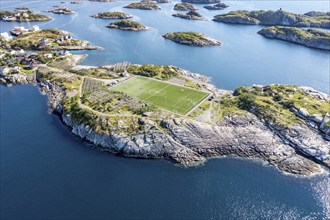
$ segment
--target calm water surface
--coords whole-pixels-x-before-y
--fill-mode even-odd
[[[214,15],[228,12],[232,10],[277,9],[281,8],[288,11],[299,13],[305,13],[312,10],[321,11],[330,11],[330,1],[225,1],[230,7],[221,11],[210,11],[203,8],[199,5],[200,13],[205,17],[207,21],[193,21],[172,17],[174,5],[177,1],[167,4],[161,4],[162,11],[150,11],[127,9],[121,7],[130,3],[130,1],[120,1],[113,3],[86,2],[77,5],[63,4],[78,12],[73,15],[60,15],[50,14],[54,19],[48,22],[38,22],[37,24],[43,28],[58,28],[72,32],[78,38],[89,40],[94,44],[104,47],[104,51],[88,51],[89,56],[84,63],[90,65],[102,65],[126,60],[135,63],[171,64],[212,77],[213,81],[217,86],[227,89],[234,89],[239,86],[244,85],[278,83],[304,85],[310,86],[329,93],[330,78],[329,74],[330,64],[330,53],[280,41],[267,39],[257,34],[262,26],[229,25],[210,21]],[[89,16],[102,11],[122,11],[130,13],[134,16],[133,20],[140,22],[152,28],[151,30],[136,33],[104,28],[112,20],[94,19]],[[221,41],[223,45],[219,47],[195,48],[178,44],[162,38],[162,34],[175,31],[197,31],[202,32]],[[1,0],[1,10],[24,6],[29,6],[39,13],[56,5],[61,5],[59,1],[23,1]],[[8,31],[19,23],[5,23],[1,22],[1,31]],[[18,24],[28,27],[37,23]]]
[[[47,98],[39,93],[36,86],[28,86],[0,87],[0,138],[1,202],[0,211],[1,219],[97,219],[113,218],[130,219],[166,219],[170,218],[187,219],[330,219],[330,177],[298,178],[282,174],[275,169],[257,162],[231,158],[212,160],[202,167],[185,169],[162,160],[138,160],[119,157],[90,148],[75,138],[62,124],[57,117],[48,113]],[[219,87],[232,89],[240,85],[262,84],[278,82],[312,86],[325,92],[329,91],[329,53],[311,49],[278,41],[266,40],[255,33],[262,27],[252,26],[233,26],[204,21],[200,22],[188,21],[170,17],[174,3],[161,5],[164,10],[157,12],[149,12],[134,10],[123,10],[121,6],[129,3],[123,1],[114,3],[97,3],[85,2],[81,5],[67,5],[79,13],[71,16],[50,15],[56,18],[51,22],[39,23],[42,28],[59,28],[73,32],[78,37],[88,40],[107,49],[103,51],[91,51],[84,64],[99,65],[126,60],[136,63],[151,63],[172,64],[210,76]],[[126,11],[136,16],[134,19],[154,28],[149,31],[138,33],[130,33],[103,28],[109,21],[88,18],[91,14],[105,10]],[[245,2],[227,2],[231,7],[222,12],[238,9],[275,9],[280,8],[301,13],[313,10],[325,11],[329,6],[328,2],[263,1]],[[162,39],[160,35],[167,32],[178,30],[195,30],[204,32],[222,41],[222,47],[206,48],[190,48]],[[49,9],[53,5],[58,5],[60,1],[1,1],[1,9],[10,9],[20,6],[28,6],[38,11]],[[6,31],[18,24],[9,23],[1,23],[1,31]],[[214,13],[201,9],[202,14],[210,20]],[[29,27],[32,23],[23,25]]]

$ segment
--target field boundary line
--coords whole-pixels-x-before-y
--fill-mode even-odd
[[[194,107],[187,113],[184,115],[186,116],[190,114],[192,112],[204,102],[212,95],[211,93],[203,99]]]

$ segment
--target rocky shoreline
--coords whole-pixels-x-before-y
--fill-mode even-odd
[[[173,14],[172,16],[181,18],[191,20],[203,20],[203,18],[201,14],[196,11],[192,10],[185,14],[177,13],[178,14]]]
[[[127,19],[132,18],[134,17],[130,14],[122,12],[105,12],[101,13],[98,13],[94,15],[90,16],[94,18],[109,19]]]
[[[176,32],[172,33],[168,33],[162,36],[166,39],[172,40],[174,42],[191,46],[199,47],[212,46],[220,46],[221,44],[220,42],[212,38],[200,33],[194,32]]]
[[[330,33],[328,32],[315,29],[308,29],[306,30],[297,28],[287,27],[275,26],[273,27],[269,27],[265,28],[258,32],[258,34],[268,38],[277,39],[285,41],[302,45],[307,47],[324,50],[330,50]]]
[[[313,13],[313,17],[307,15],[291,13],[283,10],[279,10],[275,11],[269,10],[268,11],[262,10],[250,11],[241,10],[237,11],[232,11],[228,13],[214,16],[213,21],[234,24],[257,25],[263,25],[270,26],[277,25],[295,27],[305,27],[326,28],[330,29],[330,24],[329,19],[330,15],[328,14],[322,15],[324,14],[317,14]]]
[[[123,20],[121,21],[113,22],[106,26],[108,28],[113,28],[128,31],[141,31],[150,29],[150,28],[141,24],[140,23],[128,20]]]
[[[266,161],[287,173],[310,176],[327,172],[330,166],[330,142],[325,140],[322,134],[308,124],[298,124],[287,129],[281,128],[251,113],[225,116],[222,121],[213,124],[205,123],[188,118],[173,116],[159,117],[156,122],[152,114],[131,117],[129,118],[144,129],[137,129],[125,134],[120,133],[121,125],[127,118],[116,117],[117,125],[112,125],[118,128],[109,133],[96,131],[88,124],[75,121],[72,114],[63,106],[63,99],[69,94],[59,86],[37,74],[33,79],[26,76],[14,77],[9,76],[5,78],[6,83],[20,84],[33,83],[37,80],[41,91],[48,95],[50,110],[60,116],[62,120],[74,134],[101,150],[110,152],[129,157],[148,158],[158,158],[170,160],[185,166],[193,166],[202,164],[209,158],[216,158],[226,156],[242,157]],[[315,96],[320,96],[328,100],[328,96],[310,88],[303,88],[306,93]],[[214,86],[203,81],[203,84],[217,94],[232,93],[228,91],[217,90]],[[196,81],[201,79],[192,73],[182,70],[184,76]],[[311,122],[315,119],[311,116],[303,116],[299,112],[304,111],[298,109],[297,114],[303,119]],[[326,133],[330,135],[330,127]]]

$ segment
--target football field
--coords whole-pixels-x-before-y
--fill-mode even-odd
[[[127,80],[112,88],[113,90],[118,91],[125,93],[130,96],[136,97],[142,100],[146,101],[166,110],[183,115],[187,114],[191,110],[203,100],[210,95],[209,93],[169,83],[144,77],[136,76]]]

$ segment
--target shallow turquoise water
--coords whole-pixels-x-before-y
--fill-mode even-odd
[[[186,169],[165,161],[128,159],[97,151],[80,142],[66,128],[57,117],[48,113],[47,99],[39,93],[36,86],[29,86],[0,87],[0,219],[7,219],[138,219],[303,219],[330,219],[330,177],[298,178],[282,174],[274,168],[257,162],[230,158],[212,160],[201,167]],[[151,63],[172,64],[210,76],[216,85],[225,88],[232,89],[239,85],[264,84],[278,82],[312,86],[325,92],[329,91],[329,53],[324,52],[282,42],[265,39],[255,33],[262,27],[254,26],[233,26],[205,21],[201,22],[189,21],[170,17],[174,3],[161,5],[165,10],[158,12],[150,12],[134,10],[123,10],[135,15],[134,19],[154,28],[149,31],[138,33],[130,33],[103,28],[109,21],[91,19],[88,15],[105,10],[122,10],[121,6],[129,3],[122,1],[114,3],[96,3],[86,2],[81,5],[67,5],[79,13],[71,16],[50,15],[56,20],[39,24],[42,28],[53,27],[71,31],[78,37],[89,40],[95,44],[104,47],[105,51],[88,51],[89,56],[84,63],[91,65],[99,65],[126,60],[136,63]],[[231,7],[222,12],[238,9],[275,9],[280,8],[301,13],[313,10],[325,10],[330,7],[328,2],[312,1],[258,1],[248,2],[234,1],[228,3]],[[168,31],[193,30],[201,31],[224,42],[221,47],[207,48],[192,48],[180,45],[164,40],[160,35]],[[60,3],[57,1],[8,1],[1,1],[1,9],[8,9],[20,6],[28,6],[40,11]],[[18,24],[10,23],[1,23],[1,32],[8,30]],[[202,14],[210,19],[214,13],[201,9]],[[22,24],[27,27],[36,23]]]

